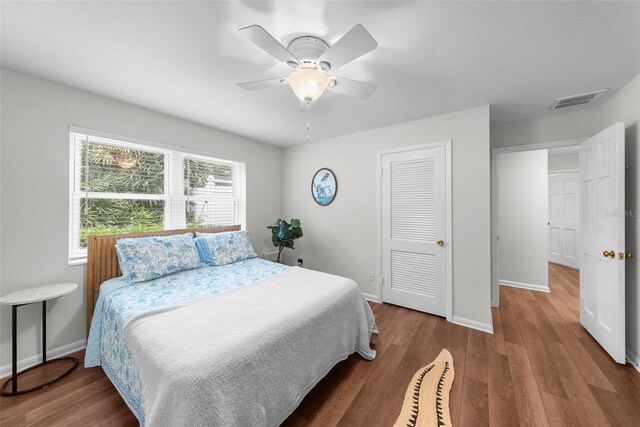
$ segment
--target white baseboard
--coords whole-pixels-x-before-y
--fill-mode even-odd
[[[631,350],[631,349],[627,348],[626,351],[626,357],[627,361],[631,363],[638,372],[640,372],[640,357]]]
[[[504,280],[499,280],[499,284],[501,285],[518,288],[526,289],[530,290],[543,292],[550,293],[548,286],[539,285],[520,282]]]
[[[464,318],[457,316],[453,316],[451,320],[452,323],[456,324],[481,331],[486,333],[493,334],[493,328],[492,323],[484,323]]]
[[[379,303],[381,302],[378,297],[377,295],[363,292],[364,297],[369,301],[377,303]]]
[[[59,357],[84,349],[86,345],[86,340],[83,339],[57,348],[47,350],[47,358],[51,359]],[[34,365],[41,362],[42,358],[41,353],[18,361],[17,365],[19,372]],[[3,377],[11,375],[11,363],[0,367],[0,377]],[[82,360],[79,365],[83,365]]]

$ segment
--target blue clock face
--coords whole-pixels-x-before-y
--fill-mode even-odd
[[[326,168],[322,168],[316,172],[312,180],[311,190],[315,201],[322,206],[327,206],[334,200],[337,190],[337,182],[335,176],[331,170]]]

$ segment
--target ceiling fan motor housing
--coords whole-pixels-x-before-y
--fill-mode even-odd
[[[330,46],[323,40],[317,37],[308,35],[296,38],[290,42],[287,49],[297,58],[301,61],[308,61],[310,60],[315,62],[322,54],[328,50]],[[323,63],[324,67],[319,64],[317,65],[326,72],[331,66],[327,63]]]

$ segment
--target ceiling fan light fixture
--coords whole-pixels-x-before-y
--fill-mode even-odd
[[[310,102],[317,100],[331,84],[331,80],[325,73],[314,66],[312,67],[305,67],[303,66],[291,72],[287,78],[287,82],[297,97],[303,101]]]
[[[251,25],[237,30],[250,41],[270,55],[279,62],[284,64],[292,69],[285,78],[276,78],[238,83],[239,87],[245,90],[253,90],[288,84],[299,99],[307,103],[313,102],[322,96],[325,90],[331,90],[346,96],[350,96],[364,100],[368,99],[378,86],[374,84],[328,75],[377,48],[378,44],[375,40],[362,25],[357,24],[331,45],[317,36],[308,34],[292,39],[286,48],[275,38],[259,25]]]

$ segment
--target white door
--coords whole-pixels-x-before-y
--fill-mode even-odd
[[[579,173],[566,173],[549,176],[549,261],[574,268],[579,268],[578,257],[579,250],[578,220],[579,205],[578,201],[579,187],[578,183]]]
[[[624,152],[624,123],[617,123],[580,144],[579,153],[580,165],[581,233],[580,281],[580,322],[609,354],[619,363],[625,363],[625,270],[624,265],[625,243],[625,222],[624,175],[625,171]]]
[[[447,189],[449,141],[431,147],[384,154],[380,156],[381,168],[382,237],[381,241],[382,259],[383,301],[413,309],[442,316],[447,316],[447,254],[450,250],[449,238],[446,234],[449,211]]]

